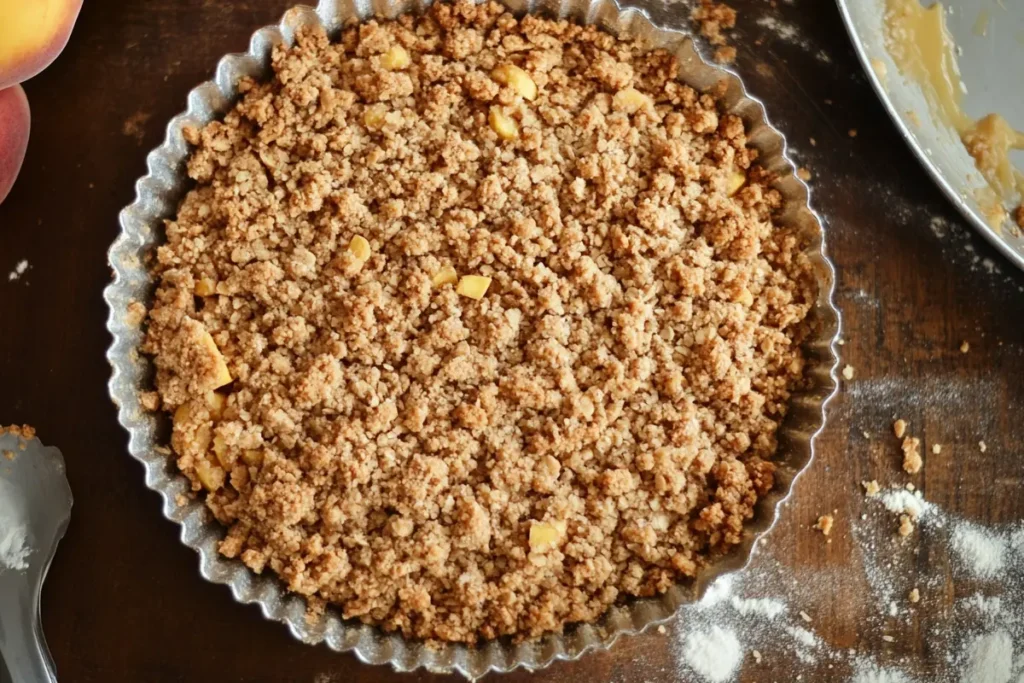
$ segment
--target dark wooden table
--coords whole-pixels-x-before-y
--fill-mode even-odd
[[[276,21],[288,2],[179,0],[87,0],[66,52],[48,70],[26,84],[34,115],[25,169],[0,212],[0,422],[28,422],[65,454],[76,503],[69,531],[56,558],[44,592],[44,623],[62,682],[117,683],[440,680],[425,673],[402,676],[290,638],[283,626],[263,620],[256,608],[235,603],[227,590],[199,578],[195,553],[178,543],[177,528],[162,518],[157,496],[144,487],[141,467],[130,458],[107,391],[105,308],[100,295],[110,276],[104,253],[117,232],[117,212],[130,201],[147,151],[159,143],[166,120],[182,109],[187,90],[209,76],[222,53],[244,49],[254,28]],[[888,430],[896,414],[910,420],[916,434],[945,447],[914,480],[932,500],[957,515],[983,523],[1007,522],[1024,516],[1021,447],[1024,437],[1024,277],[968,229],[922,172],[886,117],[862,76],[832,2],[800,0],[769,9],[763,0],[735,2],[740,12],[738,69],[788,138],[799,162],[813,173],[814,204],[827,219],[829,250],[840,271],[837,301],[845,316],[844,362],[855,367],[855,378],[832,405],[816,459],[748,572],[791,572],[821,584],[794,607],[814,616],[814,629],[833,650],[852,648],[926,677],[950,666],[930,642],[950,604],[972,587],[955,584],[946,546],[922,534],[907,541],[917,547],[905,571],[936,571],[947,578],[928,594],[894,642],[884,641],[851,524],[875,524],[882,540],[892,535],[891,519],[859,522],[866,505],[858,484],[864,478],[900,484],[898,446]],[[505,680],[663,682],[687,679],[672,655],[672,636],[654,634],[623,640],[611,650],[533,675],[519,671]],[[746,661],[742,681],[843,680],[849,666],[826,659],[807,665],[782,651],[759,665]],[[831,544],[809,528],[819,514],[837,509]],[[657,17],[682,25],[685,11],[679,6],[659,10]],[[757,23],[768,15],[796,28],[796,36]],[[5,274],[24,258],[31,267],[19,280],[9,282]]]

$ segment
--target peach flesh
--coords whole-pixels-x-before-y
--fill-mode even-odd
[[[82,0],[0,0],[0,90],[24,81],[38,73],[51,63],[65,47],[82,5]]]
[[[0,91],[0,204],[6,198],[20,170],[26,152],[30,128],[30,112],[27,99],[21,86],[16,85]]]

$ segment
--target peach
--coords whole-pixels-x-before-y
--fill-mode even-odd
[[[41,71],[60,54],[67,42],[82,5],[82,0],[0,0],[0,89],[25,81]]]
[[[28,142],[30,126],[30,112],[28,102],[24,92],[19,84],[0,90],[0,204],[4,201],[18,174],[24,158]]]

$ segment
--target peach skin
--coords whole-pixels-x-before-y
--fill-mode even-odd
[[[60,54],[67,42],[82,5],[82,0],[0,0],[0,89],[25,81],[41,71]]]
[[[19,84],[0,90],[0,204],[4,201],[13,184],[23,162],[28,142],[30,126],[30,112],[28,102],[24,92]]]

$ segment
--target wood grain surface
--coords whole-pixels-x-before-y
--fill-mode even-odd
[[[955,668],[937,642],[953,603],[980,588],[957,573],[944,539],[923,532],[897,543],[891,516],[860,517],[867,509],[859,484],[865,478],[889,484],[912,481],[949,513],[981,523],[1005,523],[1024,517],[1022,489],[1024,426],[1024,277],[970,230],[928,180],[886,117],[863,77],[833,3],[823,0],[793,0],[772,9],[762,0],[736,1],[740,13],[738,70],[786,136],[799,163],[812,171],[813,204],[826,217],[830,253],[838,267],[837,302],[844,315],[844,359],[856,372],[829,410],[828,425],[817,443],[817,456],[747,573],[796,579],[802,589],[791,610],[804,610],[829,651],[855,650],[927,680]],[[0,422],[29,422],[64,453],[76,501],[70,529],[57,555],[45,587],[42,617],[62,682],[83,683],[430,681],[443,679],[423,672],[403,675],[293,640],[282,625],[264,620],[256,608],[235,604],[228,590],[199,578],[196,554],[179,543],[176,527],[162,518],[157,495],[144,488],[141,466],[130,458],[107,391],[105,308],[100,293],[111,277],[104,253],[117,232],[117,211],[130,202],[148,150],[160,142],[167,119],[184,108],[186,91],[209,76],[222,53],[244,50],[252,30],[279,19],[286,1],[87,0],[69,46],[55,64],[25,85],[34,117],[24,172],[0,210]],[[695,680],[673,654],[679,623],[667,632],[622,639],[613,649],[536,673],[516,672],[504,680],[652,683]],[[863,568],[868,559],[856,534],[877,536],[875,555],[894,558],[909,587],[925,571],[937,576],[916,606],[889,620]],[[762,663],[745,660],[742,681],[844,681],[850,674],[848,658],[819,656],[810,664],[781,647],[762,650]],[[903,476],[890,422],[897,415],[910,421],[915,435],[944,447],[916,477]],[[831,544],[810,527],[819,514],[836,510]],[[654,10],[656,20],[685,25],[685,10],[678,6]],[[19,280],[9,282],[5,274],[24,258],[31,266]],[[768,15],[794,32],[762,26]]]

